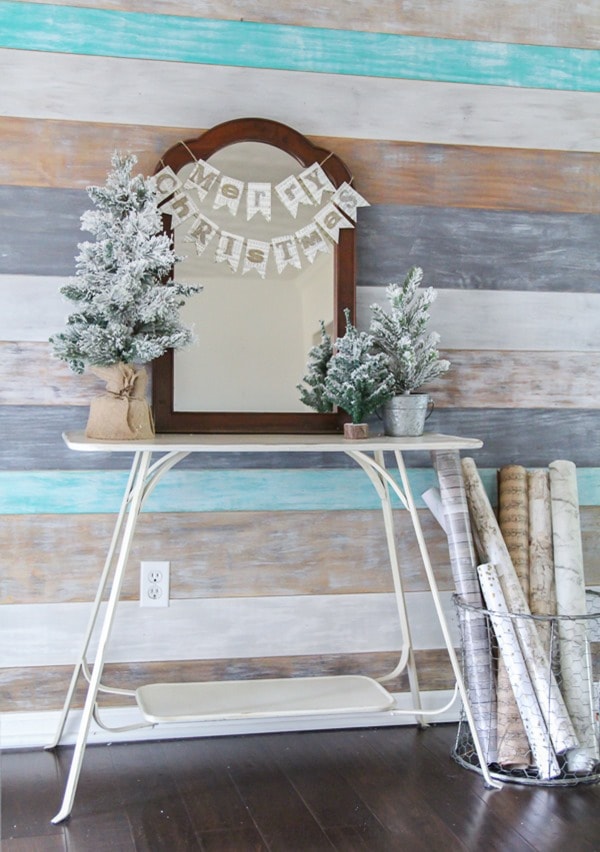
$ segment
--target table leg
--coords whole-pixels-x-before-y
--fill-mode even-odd
[[[411,633],[398,559],[394,528],[392,504],[390,498],[389,486],[393,481],[385,466],[385,457],[382,451],[375,452],[373,458],[359,451],[348,451],[348,455],[354,459],[363,469],[373,484],[380,498],[390,565],[393,581],[396,605],[403,641],[400,659],[392,671],[378,679],[381,684],[393,679],[406,669],[417,723],[421,727],[426,727],[424,716],[417,711],[422,711],[418,678]],[[395,482],[395,493],[400,496]]]
[[[80,654],[74,669],[55,735],[51,743],[46,746],[47,751],[58,745],[62,737],[71,706],[74,693],[81,673],[85,666],[87,677],[87,658],[90,642],[97,622],[101,604],[113,564],[114,559],[131,495],[132,488],[139,465],[139,454],[136,454],[131,467],[128,480],[115,525],[111,541],[100,579]]]
[[[413,497],[402,455],[399,451],[395,451],[395,456],[407,504],[407,508],[410,514],[417,539],[422,561],[426,572],[436,611],[462,702],[464,711],[472,733],[473,743],[479,759],[482,772],[486,786],[499,789],[503,786],[491,778],[475,726],[468,695],[463,679],[461,667],[455,651],[439,596],[439,592]]]
[[[108,644],[120,595],[123,578],[138,517],[145,494],[145,482],[151,456],[150,450],[136,454],[132,467],[133,482],[130,486],[129,499],[129,510],[117,561],[112,585],[103,620],[95,658],[70,769],[61,808],[52,821],[55,825],[69,816],[72,809],[88,737],[95,704],[97,699]]]

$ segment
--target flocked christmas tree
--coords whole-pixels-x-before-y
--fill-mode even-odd
[[[353,423],[363,423],[369,415],[381,406],[393,394],[393,378],[389,372],[386,357],[380,353],[373,354],[373,338],[367,332],[360,332],[351,324],[349,310],[345,309],[346,331],[343,337],[337,339],[335,343],[335,351],[329,363],[324,384],[324,391],[329,400],[349,414]]]
[[[146,373],[133,364],[144,364],[160,356],[169,348],[179,348],[191,342],[192,333],[181,321],[179,311],[186,299],[201,288],[168,280],[172,267],[179,259],[173,250],[170,237],[163,232],[154,179],[130,174],[137,160],[136,156],[114,153],[105,186],[88,187],[88,193],[97,209],[86,211],[81,218],[81,229],[95,234],[95,241],[79,242],[75,276],[60,291],[78,307],[67,319],[66,329],[50,337],[55,355],[66,362],[76,373],[83,373],[86,366],[107,382],[107,393],[92,400],[86,433],[89,438],[114,439],[147,438],[153,434],[152,416],[145,397]]]
[[[413,266],[402,284],[394,283],[387,285],[386,294],[390,306],[388,312],[378,304],[371,305],[372,317],[370,332],[373,337],[375,350],[384,356],[394,381],[393,395],[409,394],[449,370],[450,362],[439,357],[438,347],[439,335],[435,333],[427,333],[430,307],[437,295],[433,287],[419,289],[423,276],[423,269]]]
[[[137,157],[115,153],[112,158],[113,171],[109,172],[105,187],[89,187],[87,191],[97,209],[84,212],[81,218],[81,228],[95,235],[95,242],[83,242],[78,245],[79,253],[76,259],[76,277],[60,289],[61,293],[77,305],[77,310],[68,317],[66,330],[50,337],[55,354],[79,374],[86,366],[107,366],[120,363],[146,363],[161,355],[169,348],[179,348],[191,342],[192,332],[182,324],[178,311],[186,299],[201,288],[165,280],[178,258],[173,250],[170,237],[163,232],[153,177],[131,176]]]
[[[325,391],[325,380],[329,364],[333,355],[333,347],[331,338],[325,327],[325,323],[321,320],[320,324],[321,330],[321,342],[310,349],[308,357],[307,372],[303,379],[304,384],[300,384],[296,386],[300,393],[300,399],[304,404],[320,413],[332,412],[333,405]]]

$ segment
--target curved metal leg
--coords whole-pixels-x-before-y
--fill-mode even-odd
[[[472,733],[474,747],[477,753],[485,782],[488,787],[501,789],[502,785],[491,778],[478,735],[476,730],[467,692],[463,679],[461,667],[455,651],[441,603],[438,588],[417,511],[409,484],[408,477],[402,456],[399,451],[395,451],[395,456],[403,487],[418,543],[421,556],[428,580],[438,618],[455,678],[463,704],[463,708]]]
[[[101,629],[95,661],[84,707],[61,808],[52,821],[55,825],[70,815],[74,800],[102,674],[107,647],[119,599],[124,574],[139,513],[145,493],[145,480],[150,461],[151,453],[146,451],[139,454],[133,464],[136,470],[132,487],[129,511],[116,565],[114,578]]]
[[[363,469],[375,487],[381,502],[388,552],[393,581],[396,604],[403,641],[401,655],[398,663],[392,671],[377,680],[384,683],[394,678],[406,669],[414,708],[417,711],[421,710],[421,702],[417,671],[408,616],[399,566],[395,537],[392,508],[389,490],[390,476],[386,469],[383,451],[376,451],[373,459],[361,452],[352,451],[348,453]],[[415,716],[420,727],[426,727],[425,717],[416,712]]]
[[[70,710],[74,694],[82,669],[87,670],[87,656],[92,635],[96,625],[102,601],[113,564],[115,554],[122,530],[133,485],[140,463],[140,454],[136,453],[133,461],[115,525],[113,533],[96,594],[81,651],[74,669],[54,738],[45,748],[49,750],[57,746],[61,740]]]

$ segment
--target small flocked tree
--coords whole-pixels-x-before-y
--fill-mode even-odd
[[[60,289],[78,308],[67,318],[67,329],[49,338],[56,356],[66,362],[76,373],[83,373],[86,366],[108,366],[121,363],[146,363],[161,355],[169,348],[179,348],[191,342],[192,332],[182,324],[178,311],[185,300],[201,288],[165,280],[173,265],[179,259],[174,253],[169,236],[163,233],[154,180],[130,174],[137,160],[135,156],[115,153],[112,158],[113,171],[109,172],[105,187],[88,187],[88,193],[97,209],[84,212],[81,218],[81,228],[95,235],[95,242],[80,242],[76,265],[76,277]]]
[[[330,360],[324,385],[326,395],[333,403],[347,412],[353,423],[362,423],[393,394],[393,378],[389,372],[386,357],[380,353],[373,354],[373,339],[369,333],[359,331],[350,323],[350,311],[345,309],[346,331],[343,337],[336,339],[334,356]]]
[[[389,304],[389,312],[378,304],[371,305],[372,317],[370,332],[374,341],[374,350],[384,356],[394,381],[393,395],[407,394],[418,389],[449,369],[450,362],[439,357],[438,349],[439,335],[435,333],[426,333],[430,306],[437,296],[433,286],[419,290],[423,275],[422,268],[412,266],[402,284],[392,283],[387,286],[386,293]]]
[[[308,357],[307,372],[303,379],[304,384],[300,384],[296,386],[300,393],[300,399],[304,404],[320,413],[332,412],[333,405],[325,391],[325,380],[329,364],[333,355],[332,339],[325,329],[325,324],[322,319],[320,323],[321,331],[321,342],[310,349]]]

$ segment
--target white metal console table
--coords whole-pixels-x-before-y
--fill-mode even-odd
[[[82,433],[68,433],[63,436],[68,447],[76,451],[135,453],[81,650],[70,683],[55,738],[48,749],[60,744],[78,680],[82,672],[89,683],[61,808],[53,820],[55,824],[68,817],[72,809],[92,719],[105,728],[98,716],[97,699],[99,691],[135,697],[144,721],[134,727],[151,726],[158,723],[265,716],[302,716],[327,713],[378,711],[415,716],[419,725],[425,725],[425,717],[446,711],[460,694],[487,786],[499,787],[489,776],[477,734],[459,664],[449,632],[403,459],[403,453],[420,450],[429,452],[471,450],[483,446],[480,440],[435,434],[411,438],[377,437],[351,442],[338,435],[158,435],[147,441],[98,441],[86,439]],[[377,681],[363,676],[343,676],[186,684],[151,684],[135,690],[116,689],[102,684],[103,667],[136,525],[143,503],[165,473],[191,453],[213,452],[262,453],[296,452],[345,453],[361,467],[374,486],[381,502],[399,621],[403,639],[399,661],[394,670]],[[410,515],[440,625],[456,680],[456,688],[450,705],[428,712],[421,707],[418,679],[396,549],[390,492],[395,493]],[[391,695],[380,685],[407,669],[413,706],[410,710],[396,709]],[[92,636],[100,619],[101,605],[111,578],[110,592],[100,627],[96,654],[91,670],[88,658]],[[387,470],[384,452],[393,452],[400,477],[400,486]]]

